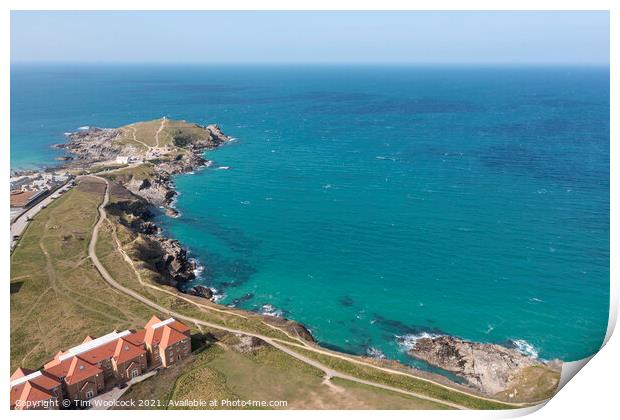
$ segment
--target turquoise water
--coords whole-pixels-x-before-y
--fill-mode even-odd
[[[306,324],[322,344],[359,355],[377,350],[390,357],[413,363],[404,353],[405,343],[421,334],[446,333],[484,342],[517,343],[544,358],[579,359],[597,350],[606,330],[609,302],[609,72],[602,68],[348,67],[293,66],[267,67],[120,67],[12,67],[11,160],[13,169],[54,165],[55,152],[48,145],[63,141],[63,133],[84,125],[115,126],[165,116],[205,123],[217,122],[235,141],[205,155],[217,163],[213,167],[177,177],[179,219],[158,217],[168,234],[181,240],[205,268],[197,281],[215,288],[223,295],[222,303],[265,312],[277,312]]]

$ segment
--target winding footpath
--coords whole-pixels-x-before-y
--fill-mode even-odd
[[[105,268],[96,255],[96,247],[99,230],[107,218],[106,207],[109,201],[109,182],[104,178],[97,176],[90,175],[91,178],[95,178],[105,183],[105,191],[103,200],[98,209],[99,218],[93,229],[92,235],[88,248],[88,254],[95,267],[102,277],[110,286],[160,312],[181,320],[197,325],[243,335],[255,337],[265,342],[283,352],[299,360],[324,372],[326,382],[335,377],[353,382],[386,390],[433,402],[456,409],[470,409],[461,405],[414,392],[408,391],[376,382],[362,379],[337,371],[317,361],[298,353],[287,347],[277,342],[278,340],[263,335],[235,329],[227,327],[184,315],[162,306],[146,298],[139,293],[118,283]],[[433,383],[455,392],[470,396],[474,398],[505,404],[517,408],[532,405],[526,404],[509,403],[468,393],[460,390],[455,390],[437,382],[422,378],[414,377],[418,379]],[[327,354],[356,363],[367,364],[344,356],[331,354],[331,352],[316,350],[310,347],[300,346],[321,353]],[[401,372],[368,364],[375,368],[397,374],[412,376]]]

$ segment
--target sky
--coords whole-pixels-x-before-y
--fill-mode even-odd
[[[353,11],[291,12],[138,11],[12,11],[11,16],[11,62],[83,62],[116,63],[122,62],[201,63],[373,63],[490,64],[568,64],[607,65],[609,61],[609,12],[573,11],[423,12],[357,12]]]

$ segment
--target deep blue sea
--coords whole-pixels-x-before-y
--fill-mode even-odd
[[[167,233],[183,242],[204,267],[198,281],[220,291],[223,303],[264,312],[278,313],[306,324],[322,345],[357,354],[380,353],[411,363],[403,350],[419,335],[445,333],[484,342],[517,343],[544,358],[580,359],[598,350],[606,330],[609,302],[609,68],[530,67],[284,66],[13,66],[11,77],[11,164],[13,169],[55,165],[58,153],[49,146],[64,140],[63,133],[85,126],[113,127],[163,116],[203,123],[216,123],[237,140],[205,156],[215,161],[214,167],[177,177],[179,219],[159,218]]]

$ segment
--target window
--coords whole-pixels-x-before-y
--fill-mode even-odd
[[[90,399],[93,398],[94,394],[94,391],[92,390],[88,390],[85,395],[86,397],[86,399]]]
[[[136,378],[139,374],[138,370],[137,369],[133,369],[131,372],[131,376],[132,378]]]

